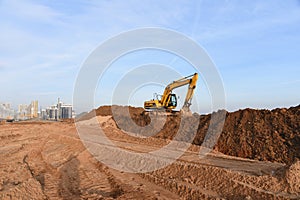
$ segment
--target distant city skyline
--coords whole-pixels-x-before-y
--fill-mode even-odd
[[[39,101],[39,99],[35,98],[34,99],[30,99],[27,101],[22,103],[22,102],[18,104],[12,104],[11,102],[3,100],[0,99],[0,104],[9,104],[10,108],[12,108],[14,110],[18,110],[20,105],[28,105],[33,101],[38,101],[39,103],[39,110],[40,108],[44,108],[54,105],[58,104],[57,103],[58,99],[62,99],[60,98],[59,97],[54,100],[51,101],[54,103],[48,104]],[[71,104],[72,101],[71,100],[69,104]],[[65,100],[64,102],[66,102]]]
[[[0,101],[0,120],[3,119],[7,119],[24,120],[38,118],[45,120],[57,120],[61,119],[74,118],[75,116],[75,111],[72,104],[68,104],[64,103],[59,99],[61,98],[57,98],[57,102],[54,104],[48,105],[43,107],[39,105],[39,101],[37,100],[33,100],[29,102],[31,103],[24,103],[14,106],[10,103],[6,102],[5,103]]]
[[[247,107],[273,109],[271,108],[297,106],[300,102],[300,66],[299,54],[300,50],[300,3],[296,0],[284,1],[274,0],[241,2],[224,0],[218,1],[179,1],[173,2],[164,0],[155,2],[146,0],[142,3],[136,0],[122,1],[42,1],[30,0],[18,1],[2,0],[0,4],[0,23],[1,27],[0,38],[0,89],[2,98],[0,102],[10,102],[16,110],[17,105],[38,99],[42,107],[56,103],[56,97],[61,97],[66,102],[72,103],[72,97],[77,76],[80,68],[91,52],[106,40],[122,32],[143,27],[156,27],[170,29],[181,33],[191,38],[205,49],[214,62],[223,80],[226,96],[226,109],[232,111]],[[156,62],[173,67],[183,76],[193,73],[192,67],[176,56],[164,52],[142,51],[137,51],[123,57],[113,63],[108,74],[104,76],[100,86],[95,89],[95,107],[111,104],[111,92],[116,81],[120,80],[125,72],[139,65]],[[129,104],[142,107],[144,101],[152,97],[154,92],[161,93],[166,82],[174,80],[167,76],[164,84],[150,88],[145,87],[135,93],[130,100],[122,100],[115,102],[122,105]],[[202,77],[200,77],[195,97],[201,100],[200,112],[205,113],[210,112],[210,97]],[[178,93],[183,96],[184,91],[179,89]],[[79,110],[79,112],[90,110]],[[147,76],[146,73],[140,76]]]

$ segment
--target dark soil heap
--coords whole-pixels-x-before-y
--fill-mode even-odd
[[[226,112],[226,120],[217,144],[213,147],[220,152],[229,155],[252,159],[290,164],[300,158],[300,105],[288,109],[284,108],[271,110],[265,110],[245,109],[234,112],[218,111],[219,112]],[[171,139],[176,135],[180,126],[182,126],[186,129],[193,125],[198,125],[197,133],[193,141],[194,144],[201,145],[210,126],[211,114],[207,115],[199,115],[195,113],[186,120],[181,123],[181,117],[179,113],[167,117],[162,129],[156,129],[155,123],[150,124],[151,120],[161,121],[159,116],[155,118],[149,116],[149,113],[145,113],[143,108],[138,108],[123,106],[102,106],[94,111],[98,115],[104,116],[111,115],[113,110],[113,116],[119,128],[123,130],[149,136]],[[211,126],[218,126],[218,124],[211,124]],[[125,114],[129,111],[130,115]],[[146,132],[152,132],[147,135]],[[152,134],[154,132],[157,134]]]

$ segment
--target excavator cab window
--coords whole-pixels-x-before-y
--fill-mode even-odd
[[[169,107],[172,106],[176,107],[177,105],[177,99],[176,94],[170,94],[169,98],[170,98],[168,105]]]

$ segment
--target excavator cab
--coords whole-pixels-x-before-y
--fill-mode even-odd
[[[177,99],[176,94],[169,94],[168,100],[169,98],[168,107],[168,108],[172,107],[176,107],[177,105]]]

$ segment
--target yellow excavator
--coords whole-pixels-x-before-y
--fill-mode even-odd
[[[171,111],[177,107],[177,99],[176,94],[173,94],[172,91],[177,88],[186,85],[188,85],[188,89],[182,110],[187,111],[189,111],[189,108],[191,104],[191,99],[192,99],[198,78],[198,74],[196,72],[195,74],[182,78],[178,80],[174,81],[168,85],[166,87],[164,91],[163,95],[156,95],[156,98],[151,100],[147,101],[144,102],[144,108],[148,110],[164,110]]]

